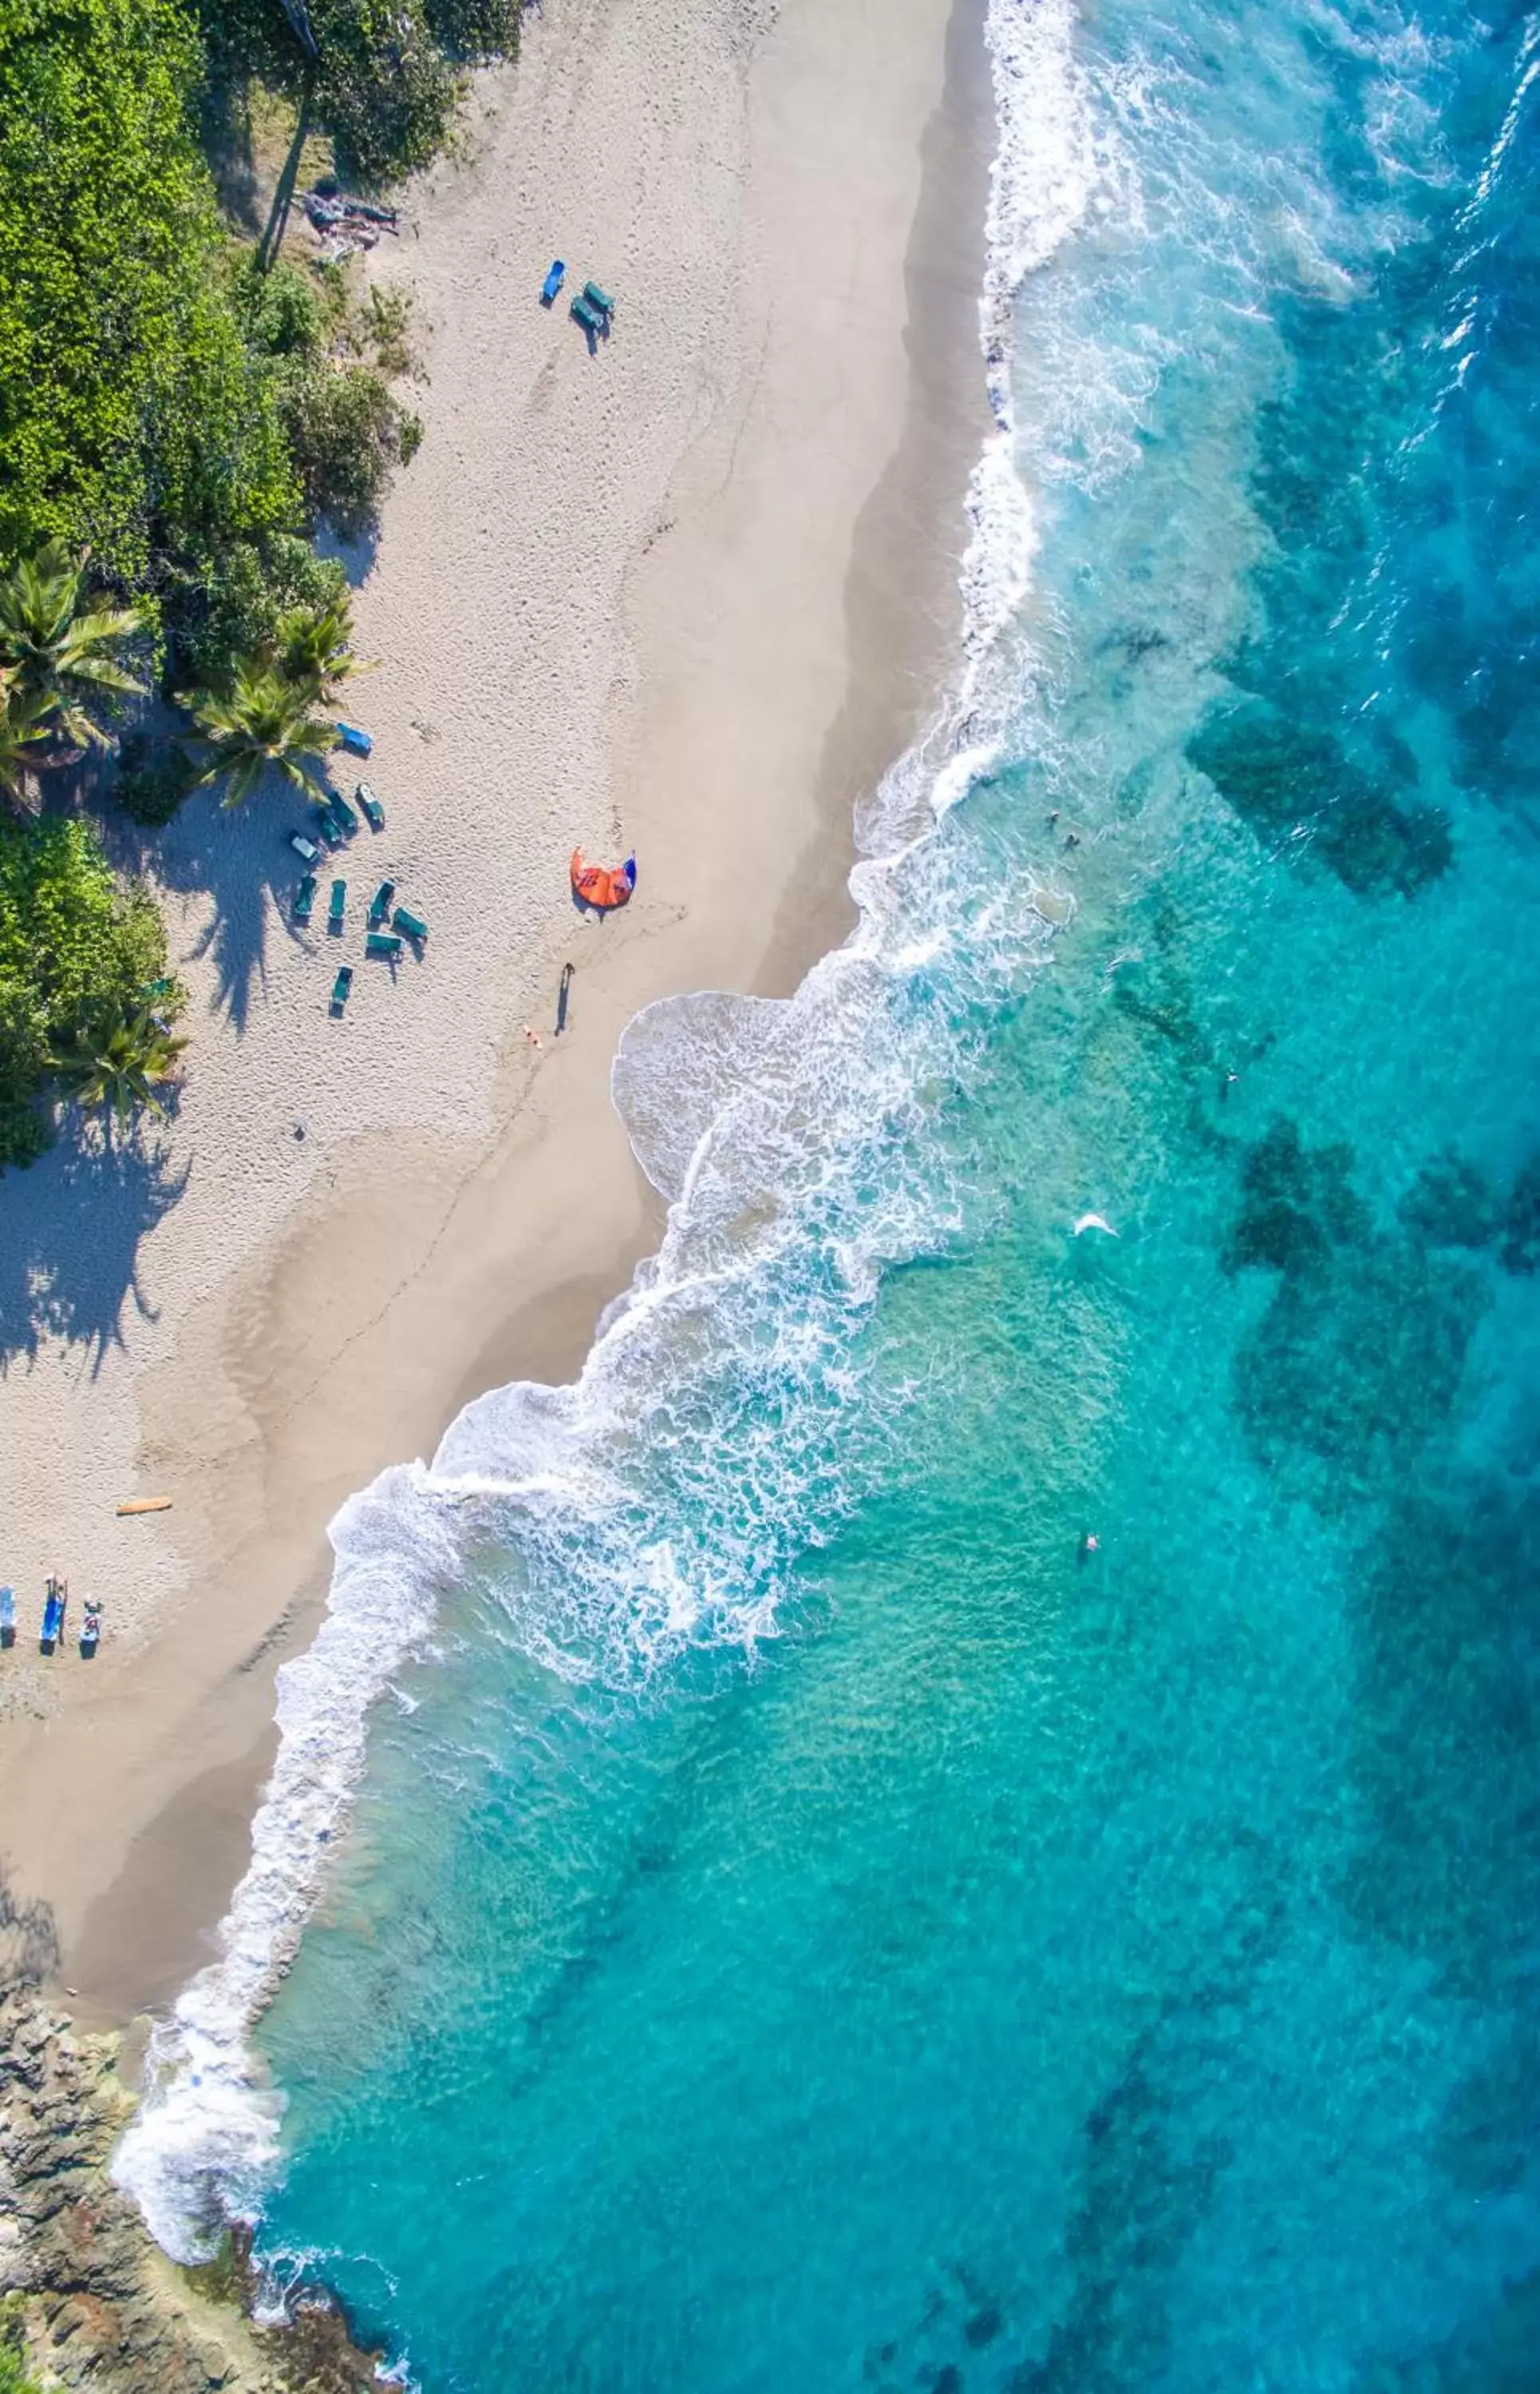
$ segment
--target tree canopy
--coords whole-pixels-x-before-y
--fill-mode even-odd
[[[135,1011],[165,971],[165,934],[160,914],[147,893],[116,881],[95,831],[77,819],[46,817],[26,823],[0,815],[0,1164],[29,1162],[48,1143],[48,1123],[38,1103],[55,1049],[87,1018]]]
[[[174,0],[7,0],[0,28],[0,558],[26,554],[49,534],[92,546],[99,572],[125,589],[149,586],[156,550],[203,562],[231,539],[296,526],[301,493],[264,362],[248,349],[234,302],[211,177],[195,142],[191,112],[204,69],[196,28]]]

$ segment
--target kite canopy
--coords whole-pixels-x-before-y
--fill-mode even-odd
[[[628,902],[636,885],[637,870],[635,855],[629,856],[622,866],[612,869],[585,863],[582,848],[573,848],[570,869],[573,892],[579,903],[602,913],[616,910]]]

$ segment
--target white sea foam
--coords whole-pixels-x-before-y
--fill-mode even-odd
[[[882,1439],[881,1405],[851,1402],[862,1383],[856,1339],[886,1268],[938,1245],[959,1217],[960,1193],[914,1163],[928,1114],[967,1065],[956,993],[993,986],[1063,917],[1029,878],[990,898],[954,886],[937,827],[999,754],[1018,677],[999,656],[1029,585],[1034,538],[1032,499],[1015,472],[1011,441],[1011,313],[1015,292],[1080,219],[1103,172],[1073,51],[1072,0],[994,0],[988,28],[1001,135],[992,179],[981,334],[998,426],[968,484],[962,688],[860,812],[856,932],[783,1004],[717,994],[662,1002],[627,1026],[613,1067],[613,1094],[643,1167],[671,1204],[663,1246],[608,1312],[575,1388],[502,1388],[465,1408],[428,1467],[390,1469],[343,1508],[330,1529],[336,1561],[327,1615],[312,1649],[278,1674],[278,1761],[254,1823],[252,1861],[221,1930],[222,1956],[186,1990],[152,2041],[146,2097],[114,2165],[166,2250],[194,2259],[225,2218],[253,2215],[278,2163],[281,2102],[249,2047],[249,2030],[294,1951],[362,1769],[370,1709],[430,1636],[439,1594],[491,1535],[513,1559],[498,1588],[510,1633],[528,1652],[571,1678],[634,1684],[694,1644],[752,1644],[774,1633],[787,1572],[860,1493],[863,1446]],[[934,997],[943,964],[953,998]]]

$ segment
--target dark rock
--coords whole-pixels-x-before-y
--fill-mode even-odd
[[[222,2271],[177,2272],[154,2248],[134,2207],[111,2178],[109,2164],[129,2107],[112,2068],[112,2041],[74,2038],[70,2023],[48,2013],[24,1983],[0,1998],[0,2290],[22,2295],[25,2337],[53,2382],[102,2394],[359,2394],[374,2383],[374,2358],[354,2347],[344,2318],[320,2288],[305,2293],[292,2326],[257,2330],[249,2320],[259,2280],[246,2246],[236,2246]],[[33,1943],[46,1951],[45,1923],[30,1922]]]

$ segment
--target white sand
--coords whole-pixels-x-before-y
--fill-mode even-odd
[[[977,9],[961,0],[943,109],[950,0],[547,0],[515,66],[480,79],[462,155],[408,195],[414,228],[375,254],[374,274],[415,290],[427,440],[392,494],[357,611],[360,648],[381,664],[343,704],[377,743],[366,774],[388,818],[325,868],[309,932],[288,920],[298,867],[280,841],[304,809],[272,791],[234,817],[200,796],[155,845],[178,967],[192,990],[186,1088],[175,1124],[125,1157],[59,1152],[0,1183],[0,1577],[17,1584],[23,1631],[0,1665],[0,1848],[20,1887],[55,1903],[68,1981],[106,2014],[163,1995],[196,1960],[241,1865],[277,1662],[310,1631],[326,1580],[325,1520],[386,1462],[426,1452],[467,1396],[514,1375],[572,1372],[600,1307],[656,1232],[656,1213],[607,1100],[617,1033],[638,1004],[684,986],[781,990],[842,929],[850,806],[916,726],[951,645],[962,486],[979,428],[969,353],[986,159]],[[55,1563],[108,1608],[99,1658],[35,1658],[42,1577]],[[628,914],[598,927],[569,904],[566,860],[575,842],[607,862],[636,845],[640,886]],[[424,959],[364,963],[363,907],[383,876],[431,927]],[[590,272],[617,297],[613,337],[591,356],[565,300]],[[577,966],[568,1036],[551,1035],[562,960]],[[349,883],[346,936],[324,929],[331,870]],[[171,1513],[120,1523],[118,1498],[168,1493]],[[337,962],[357,967],[344,1019],[326,1007]],[[556,309],[535,304],[555,254],[570,271]]]

